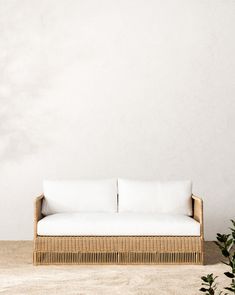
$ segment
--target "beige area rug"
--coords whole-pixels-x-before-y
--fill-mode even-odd
[[[220,263],[221,258],[215,245],[211,242],[206,242],[206,265],[202,266],[185,265],[179,266],[160,265],[122,266],[114,265],[110,266],[94,265],[90,266],[86,265],[60,266],[32,266],[32,242],[28,241],[0,241],[0,294],[21,294],[25,295],[38,294],[64,294],[68,295],[72,294],[81,295],[90,294],[94,295],[117,294],[128,295],[137,294],[141,295],[158,294],[162,295],[169,294],[186,295],[203,294],[198,291],[201,283],[200,278],[203,274],[212,273],[218,275],[222,275],[227,268],[224,264]],[[222,286],[226,285],[226,277],[219,280]]]

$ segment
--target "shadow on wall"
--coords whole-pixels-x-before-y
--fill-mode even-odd
[[[38,130],[37,116],[29,115],[28,110],[32,108],[24,99],[23,101],[19,98],[2,98],[1,91],[0,89],[0,102],[1,106],[0,115],[0,135],[1,139],[0,144],[0,161],[2,162],[10,160],[14,161],[19,159],[26,155],[34,153],[37,149],[40,144]]]
[[[8,57],[7,62],[0,59],[0,68],[3,75],[0,85],[0,135],[1,139],[0,144],[0,161],[17,160],[25,155],[34,153],[41,141],[39,137],[39,129],[41,128],[40,107],[41,106],[39,94],[36,89],[39,88],[39,84],[43,85],[40,77],[32,77],[29,82],[20,80],[18,76],[20,69],[17,68],[17,64],[19,56],[14,56]],[[27,72],[31,72],[29,68]]]
[[[46,89],[48,89],[48,66],[46,63],[45,53],[42,47],[41,42],[42,35],[40,23],[34,22],[32,14],[26,15],[32,18],[32,25],[28,26],[27,18],[24,14],[28,10],[18,14],[17,18],[13,18],[10,26],[5,24],[8,20],[8,7],[6,4],[0,12],[0,28],[2,24],[1,34],[0,57],[0,69],[1,73],[0,90],[0,161],[3,162],[11,160],[15,161],[25,156],[36,152],[41,145],[47,143],[48,138],[41,138],[45,133],[41,131],[46,130],[49,120],[51,120],[51,115],[48,108],[48,102],[44,95]]]

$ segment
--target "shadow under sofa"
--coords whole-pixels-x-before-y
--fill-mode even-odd
[[[44,181],[44,193],[36,198],[34,220],[34,244],[33,261],[34,265],[47,264],[203,264],[204,260],[203,211],[203,204],[202,199],[192,194],[191,182],[185,181],[160,182],[154,181],[140,181],[120,179],[109,179],[111,180]]]

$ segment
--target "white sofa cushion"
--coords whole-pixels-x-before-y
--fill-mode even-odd
[[[69,212],[117,212],[117,180],[113,179],[108,179],[106,180],[82,180],[60,181],[44,181],[43,185],[44,195],[45,196],[42,207],[42,214],[47,215],[56,213]]]
[[[140,181],[134,180],[118,179],[118,186],[119,200],[118,202],[119,212],[144,212],[167,213],[177,214],[192,215],[192,202],[191,198],[192,194],[192,188],[191,181],[169,181],[165,182],[153,181]]]
[[[151,235],[162,236],[200,236],[200,224],[191,217],[183,215],[177,215],[146,213],[59,213],[44,217],[38,223],[37,231],[38,235],[53,236],[134,236],[147,236]]]

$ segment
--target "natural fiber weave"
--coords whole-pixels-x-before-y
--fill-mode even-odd
[[[194,204],[194,213],[193,217],[201,223],[201,237],[159,236],[78,236],[74,237],[48,236],[37,236],[37,222],[43,217],[41,214],[41,204],[43,196],[36,198],[35,215],[35,227],[34,250],[33,260],[35,264],[202,264],[204,255],[203,244],[203,226],[202,203],[201,199],[193,196]]]

